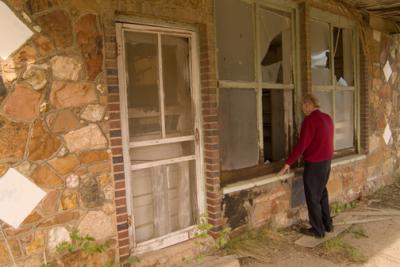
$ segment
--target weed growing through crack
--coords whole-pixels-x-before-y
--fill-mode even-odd
[[[353,237],[357,239],[366,238],[368,238],[368,236],[364,228],[362,227],[364,226],[359,225],[355,225],[351,227],[350,232],[351,232]]]
[[[265,263],[270,262],[271,259],[269,254],[270,248],[273,242],[281,238],[280,233],[272,232],[265,227],[259,227],[261,228],[246,231],[246,232],[228,241],[226,245],[224,250],[229,254],[234,254],[238,255],[241,261],[247,259],[251,259],[261,263]]]
[[[332,216],[334,216],[344,211],[355,207],[356,206],[356,202],[344,203],[337,202],[333,202],[330,206],[330,211],[331,209]]]
[[[366,262],[367,258],[359,249],[350,245],[345,243],[341,238],[337,237],[327,241],[323,244],[323,248],[325,249],[327,253],[332,254],[338,257],[342,257],[346,259],[351,262],[358,263],[362,263]]]

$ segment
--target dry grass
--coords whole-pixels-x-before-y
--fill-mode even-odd
[[[289,243],[289,239],[291,239],[291,232],[286,230],[276,231],[269,229],[265,226],[264,226],[257,229],[251,230],[244,233],[229,241],[224,251],[229,254],[236,254],[242,262],[251,261],[255,261],[261,263],[271,263],[274,254],[281,249],[284,245],[286,248]]]
[[[336,237],[327,241],[322,245],[321,249],[325,254],[327,256],[332,257],[330,258],[342,259],[355,263],[364,263],[367,261],[367,257],[357,248],[350,245],[344,242],[340,237]]]
[[[363,226],[361,225],[353,225],[350,229],[349,231],[352,235],[354,238],[359,239],[364,238],[368,238],[368,236]]]

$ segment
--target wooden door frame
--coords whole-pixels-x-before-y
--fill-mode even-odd
[[[190,40],[189,45],[190,60],[189,64],[191,79],[191,93],[192,95],[195,127],[196,145],[196,190],[197,210],[192,211],[198,216],[206,212],[205,181],[203,164],[204,160],[203,149],[204,145],[202,123],[200,81],[200,69],[198,32],[190,27],[177,27],[169,25],[152,25],[137,23],[128,23],[122,22],[116,24],[116,32],[118,55],[117,54],[118,66],[118,75],[120,92],[121,124],[122,139],[126,192],[126,202],[128,218],[130,218],[129,235],[130,249],[132,254],[137,254],[159,249],[193,238],[193,233],[196,227],[195,225],[167,234],[167,235],[139,243],[135,243],[135,229],[133,217],[132,193],[130,185],[131,168],[129,152],[129,148],[130,144],[128,126],[127,93],[126,75],[124,62],[125,56],[123,31],[141,32],[164,33],[177,36],[185,36]]]

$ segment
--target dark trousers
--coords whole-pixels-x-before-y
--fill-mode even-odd
[[[307,206],[308,210],[309,220],[311,225],[317,233],[321,235],[325,233],[325,228],[332,225],[332,220],[330,214],[329,202],[328,197],[328,192],[326,186],[328,181],[331,168],[331,160],[326,160],[328,161],[324,161],[313,163],[309,162],[305,162],[304,169],[303,178],[304,188]]]

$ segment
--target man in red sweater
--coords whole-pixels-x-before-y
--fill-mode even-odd
[[[330,116],[320,111],[318,103],[313,95],[309,94],[303,97],[302,104],[302,109],[305,116],[303,121],[299,140],[279,174],[283,175],[289,170],[291,165],[296,162],[301,155],[303,155],[304,165],[303,181],[309,218],[310,223],[312,227],[301,231],[305,234],[320,238],[324,237],[326,231],[330,233],[333,229],[332,220],[330,214],[328,195],[326,187],[331,169],[331,161],[333,154],[333,140],[334,128],[332,120]]]

